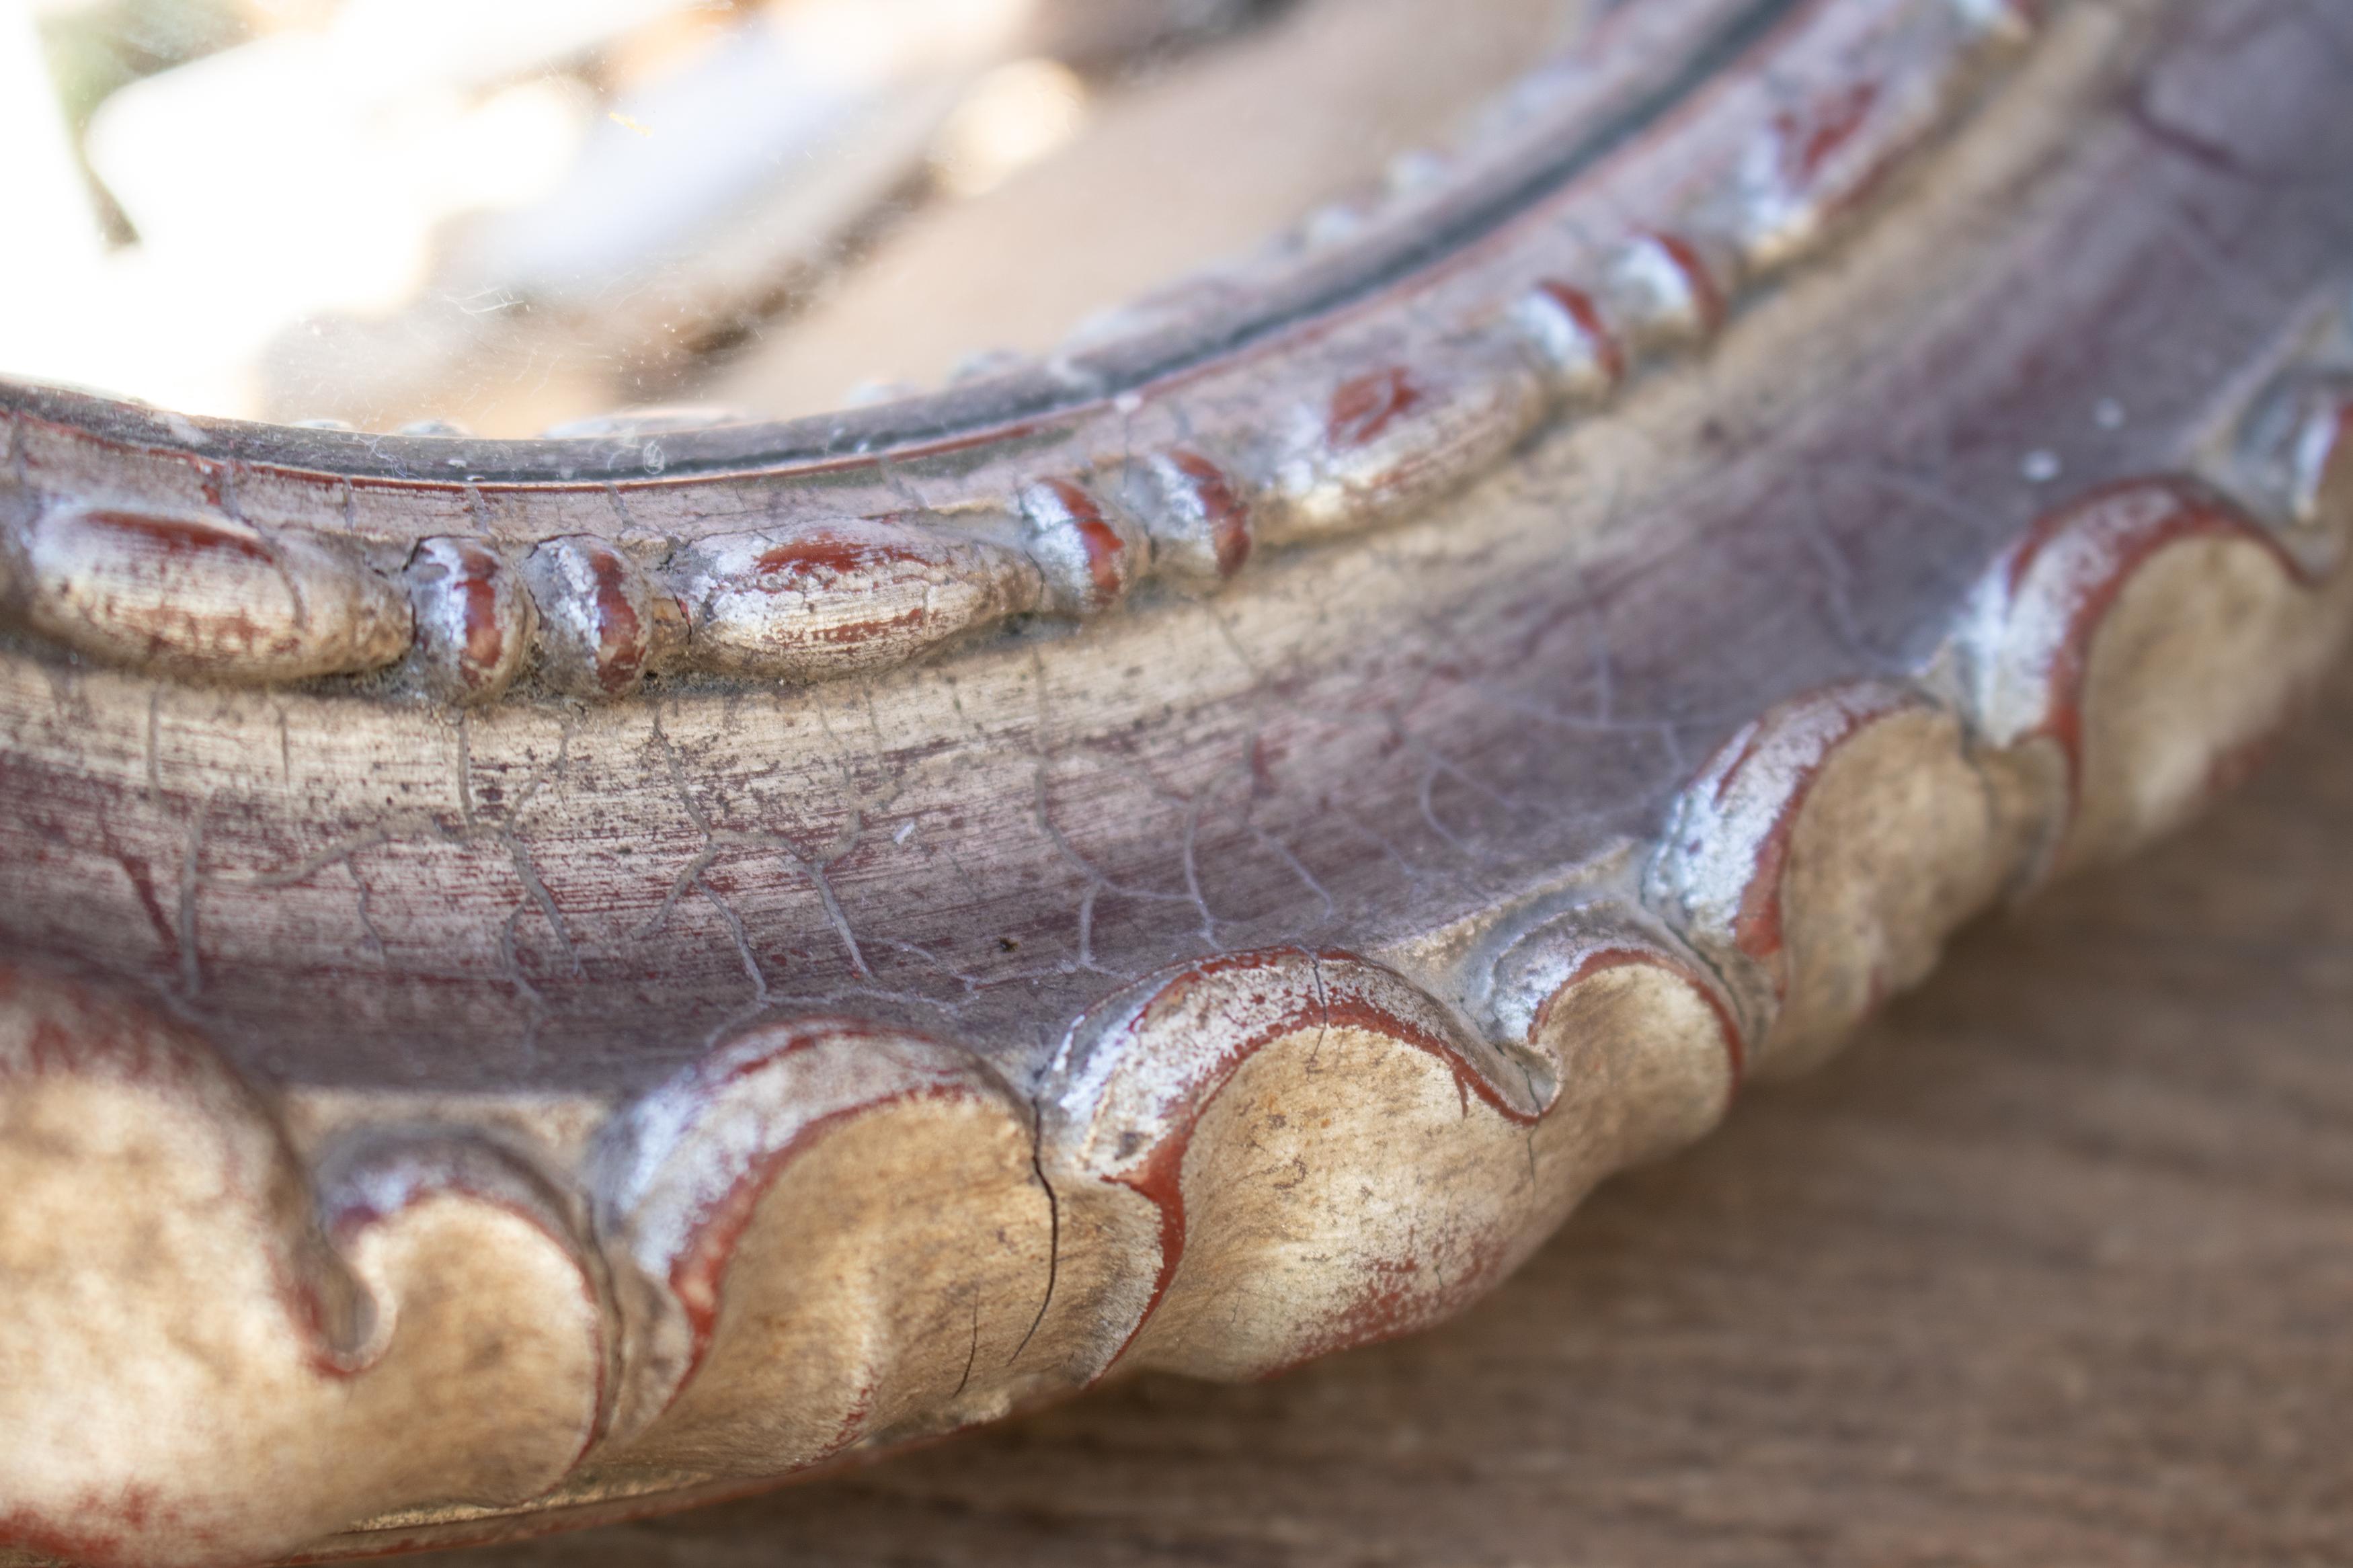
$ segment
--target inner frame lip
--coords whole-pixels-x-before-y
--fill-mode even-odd
[[[1436,268],[1498,231],[1651,129],[1787,20],[1820,0],[1751,0],[1701,37],[1675,68],[1564,148],[1538,147],[1440,185],[1405,223],[1380,223],[1336,254],[1312,260],[1202,317],[955,386],[869,407],[659,432],[557,438],[410,436],[334,430],[181,414],[104,392],[0,374],[0,412],[69,426],[107,440],[270,468],[419,486],[569,487],[620,480],[659,483],[867,467],[881,458],[916,460],[1050,435],[1050,426],[1153,385],[1262,346],[1310,321],[1355,305]],[[648,464],[649,442],[659,444],[659,464]]]

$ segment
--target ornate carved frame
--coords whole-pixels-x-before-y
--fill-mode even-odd
[[[1056,358],[921,398],[781,426],[621,415],[593,435],[520,443],[248,426],[29,384],[0,386],[0,1546],[94,1563],[226,1563],[382,1551],[668,1507],[1012,1411],[1137,1366],[1250,1377],[1441,1318],[1507,1274],[1600,1177],[1707,1131],[1744,1079],[1811,1066],[1974,913],[2172,826],[2240,771],[2342,636],[2353,511],[2353,31],[2295,0],[1645,0],[1513,97],[1474,139],[1254,263],[1150,302]]]

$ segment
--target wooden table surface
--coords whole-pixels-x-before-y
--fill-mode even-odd
[[[2340,679],[2253,783],[2179,840],[2128,868],[2084,879],[1965,937],[1939,973],[1820,1075],[1751,1093],[1726,1127],[1697,1150],[1607,1186],[1514,1281],[1447,1329],[1246,1387],[1144,1379],[1007,1426],[754,1500],[644,1523],[431,1558],[437,1568],[981,1564],[2279,1564],[2353,1562],[2353,680]]]

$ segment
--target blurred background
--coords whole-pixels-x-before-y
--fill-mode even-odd
[[[1104,327],[1106,311],[1227,258],[1343,233],[1361,204],[1424,170],[1415,154],[1573,34],[1580,6],[1565,0],[1486,0],[1471,26],[1433,0],[0,0],[0,205],[12,236],[0,251],[0,373],[69,382],[194,413],[523,436],[654,403],[780,417],[934,385]]]

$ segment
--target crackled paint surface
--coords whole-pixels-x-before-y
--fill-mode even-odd
[[[1889,345],[1836,336],[1852,297],[1822,288],[1791,296],[1712,373],[1747,399],[1667,383],[1639,407],[1509,463],[1467,505],[1356,547],[1261,561],[1247,592],[1162,604],[1067,638],[1039,633],[944,664],[815,689],[682,689],[612,710],[532,702],[459,713],[182,687],[19,660],[5,673],[20,813],[7,825],[15,941],[101,959],[163,989],[252,1068],[353,1083],[395,1075],[446,1086],[650,1084],[725,1025],[800,1010],[852,1010],[977,1044],[1018,1080],[1035,1069],[1036,1026],[1165,962],[1286,942],[1379,949],[1654,829],[1664,798],[1767,700],[1918,666],[1991,558],[2034,517],[2105,476],[2166,469],[2217,386],[2170,366],[2256,362],[2306,294],[2332,281],[2306,186],[2248,179],[2115,114],[2084,140],[2073,178],[2116,193],[2066,226],[1953,265]],[[2211,261],[2181,237],[2184,211],[2230,229],[2251,263],[2231,311],[2182,312]],[[2238,47],[2321,93],[2332,79],[2286,16]],[[2071,351],[2063,364],[2036,353],[2042,325],[2004,304],[2048,283],[2062,253]],[[2200,102],[2198,78],[2232,61],[2193,51],[2144,90],[2158,104]],[[2295,97],[2239,133],[2249,167],[2277,160]],[[1908,267],[1934,261],[1926,226],[1885,240]],[[332,1053],[300,1048],[325,1021],[357,1017]],[[1669,479],[1651,453],[1697,451],[1703,471]],[[2064,480],[2027,482],[2022,459],[2053,452]],[[2128,389],[2129,419],[2110,430],[2091,413]]]
[[[556,1505],[770,1473],[990,1415],[1134,1363],[1243,1375],[1430,1321],[1496,1279],[1610,1168],[1704,1132],[1745,1070],[1795,1065],[1924,968],[1952,922],[2059,867],[2167,826],[2236,773],[2342,627],[2353,194],[2321,175],[2353,160],[2344,61],[2311,8],[2140,0],[2062,8],[1991,112],[1830,263],[1756,300],[1691,368],[1632,380],[1607,414],[1493,450],[1428,417],[1459,365],[1355,365],[1270,433],[1270,468],[1122,454],[1119,479],[1193,509],[1126,535],[1097,489],[1024,489],[1002,534],[902,536],[895,523],[715,516],[656,565],[593,528],[459,531],[509,553],[401,550],[416,598],[480,647],[445,678],[497,681],[509,573],[579,581],[562,670],[476,705],[421,700],[403,685],[216,686],[76,661],[30,639],[0,657],[0,942],[28,973],[115,992],[280,1095],[216,1112],[227,1147],[280,1148],[299,1186],[388,1126],[431,1126],[516,1163],[548,1275],[596,1301],[547,1396]],[[1166,544],[1213,593],[1146,591],[1080,629],[1044,620],[818,686],[712,673],[713,626],[776,658],[754,605],[887,567],[894,617],[992,594],[1009,605],[1127,589],[1120,559]],[[1835,170],[1874,106],[1850,92],[1788,122],[1747,176],[1769,184]],[[1561,292],[1523,378],[1620,370]],[[1315,545],[1318,507],[1375,472],[1406,475],[1384,531]],[[55,433],[20,411],[0,428],[10,474],[57,479]],[[353,1546],[491,1525],[449,1510],[392,1519]],[[204,1559],[159,1528],[92,1554],[128,1563]],[[254,1271],[221,1310],[238,1333],[285,1309]],[[858,1174],[900,1160],[923,1213],[877,1206]],[[390,1488],[309,1531],[431,1500]],[[1889,821],[1964,819],[1985,831],[1877,836]],[[301,1240],[274,1211],[220,1242]],[[462,1454],[479,1432],[457,1417],[418,1450]]]

